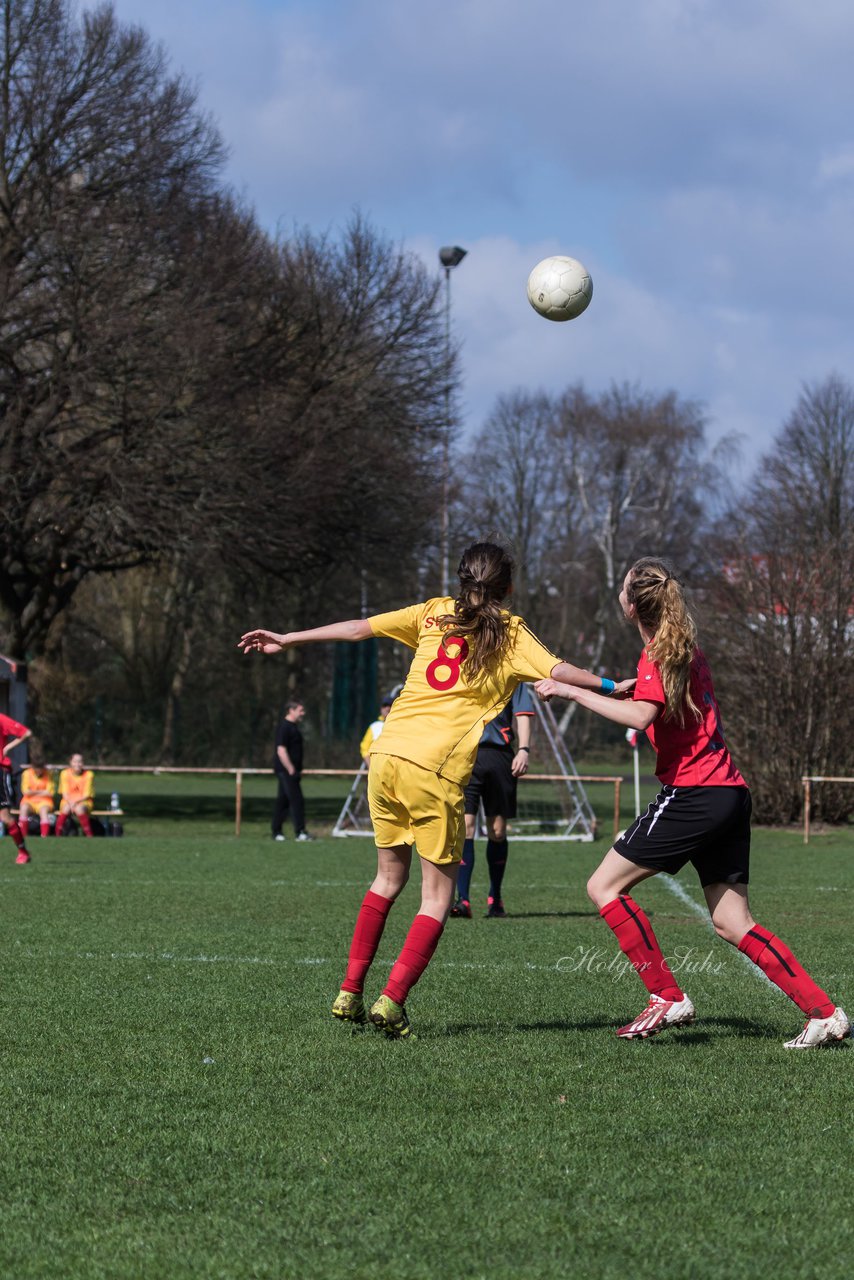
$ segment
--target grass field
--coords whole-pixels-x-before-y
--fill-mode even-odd
[[[854,1047],[786,1054],[781,1044],[801,1027],[799,1012],[713,935],[690,904],[701,899],[691,875],[681,877],[682,898],[657,881],[638,891],[699,1012],[696,1026],[646,1043],[618,1042],[612,1028],[641,1009],[644,992],[636,976],[621,972],[610,936],[584,898],[585,875],[609,842],[571,846],[512,844],[505,921],[450,921],[436,958],[408,1003],[417,1039],[391,1044],[372,1032],[352,1034],[329,1017],[358,903],[371,877],[373,852],[367,839],[276,845],[265,832],[270,782],[256,794],[240,841],[229,833],[227,788],[217,807],[202,788],[165,807],[137,780],[120,784],[129,816],[124,840],[33,840],[34,863],[16,868],[11,841],[3,840],[2,1139],[0,1273],[3,1277],[205,1278],[470,1277],[841,1277],[850,1275],[854,1194],[850,1117]],[[850,921],[854,879],[854,835],[824,835],[805,850],[797,833],[756,832],[753,899],[756,917],[787,940],[820,983],[854,1006]],[[369,990],[378,992],[418,903],[412,885],[391,917]],[[483,896],[483,844],[474,886]]]

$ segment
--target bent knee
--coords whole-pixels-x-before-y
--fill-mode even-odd
[[[588,881],[586,886],[587,894],[592,903],[600,910],[610,901],[614,898],[615,894],[608,885],[594,874]]]
[[[722,940],[734,946],[738,946],[746,931],[742,924],[727,920],[717,920],[712,916],[712,924],[716,934]]]

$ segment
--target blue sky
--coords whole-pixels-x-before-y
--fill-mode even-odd
[[[854,6],[847,0],[429,0],[114,0],[119,17],[142,24],[198,87],[200,104],[213,114],[230,149],[228,179],[252,202],[268,229],[307,225],[318,231],[342,226],[358,206],[376,227],[438,269],[438,246],[459,243],[469,254],[452,276],[453,327],[462,344],[465,426],[477,430],[499,393],[521,387],[556,392],[580,378],[592,391],[626,379],[654,392],[674,389],[706,406],[711,441],[738,431],[748,464],[770,444],[804,384],[836,371],[854,380],[854,74]],[[540,258],[559,251],[582,259],[594,278],[594,299],[586,314],[569,324],[553,325],[534,314],[524,297],[527,273]]]

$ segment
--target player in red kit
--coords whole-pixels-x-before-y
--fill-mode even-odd
[[[19,865],[29,863],[31,859],[26,847],[23,832],[11,812],[14,801],[12,778],[12,763],[8,753],[31,736],[31,731],[25,726],[0,713],[0,818],[18,849],[16,861]]]
[[[612,702],[593,692],[546,679],[535,686],[541,698],[565,697],[627,727],[646,731],[657,754],[656,773],[663,786],[657,797],[607,854],[588,882],[588,893],[649,991],[649,1003],[640,1015],[616,1033],[623,1038],[644,1038],[693,1021],[696,1012],[667,965],[647,915],[629,894],[636,884],[662,871],[675,875],[689,860],[698,873],[716,933],[752,960],[806,1015],[805,1028],[785,1048],[808,1048],[841,1040],[850,1034],[850,1022],[842,1008],[812,980],[783,941],[753,920],[748,900],[751,798],[746,784],[730,757],[723,735],[709,666],[697,643],[697,632],[679,581],[666,561],[645,557],[628,570],[619,599],[625,618],[636,625],[644,644],[632,700]]]

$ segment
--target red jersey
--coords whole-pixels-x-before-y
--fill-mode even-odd
[[[6,754],[6,742],[17,738],[29,732],[25,726],[5,715],[0,712],[0,768],[10,771],[13,764]]]
[[[694,701],[701,712],[701,719],[697,722],[689,709],[685,709],[684,726],[674,719],[665,719],[662,713],[647,729],[647,736],[657,755],[655,773],[662,783],[685,786],[747,786],[746,782],[733,763],[724,739],[718,705],[716,701],[709,665],[702,652],[696,648],[691,666],[690,689]],[[658,666],[648,656],[644,649],[638,664],[634,699],[666,706],[666,698]]]

